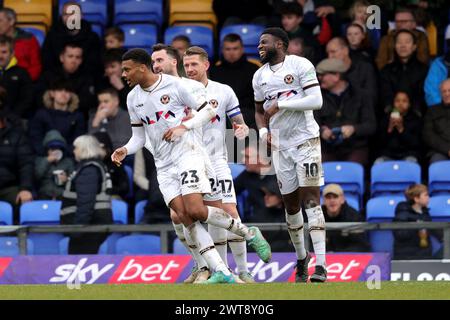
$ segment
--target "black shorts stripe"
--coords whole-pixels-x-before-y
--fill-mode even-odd
[[[138,124],[133,124],[132,122],[131,126],[134,127],[141,127],[144,125],[142,123]]]
[[[304,91],[310,88],[317,86],[319,86],[319,83],[316,83],[309,85],[301,89],[303,89],[303,91]]]

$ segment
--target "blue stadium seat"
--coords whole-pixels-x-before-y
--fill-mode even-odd
[[[68,254],[69,238],[70,237],[63,237],[59,242],[59,254],[62,255],[66,255]]]
[[[173,243],[173,254],[182,255],[190,254],[182,243],[179,239],[180,238],[176,238]]]
[[[0,257],[15,256],[21,255],[20,254],[20,252],[18,238],[16,237],[5,236],[1,236],[0,239]],[[34,249],[33,242],[29,239],[27,239],[27,250],[28,254],[33,254]]]
[[[415,163],[404,161],[388,161],[376,164],[371,169],[371,194],[373,198],[384,194],[403,194],[406,188],[412,184],[420,183],[421,179],[421,169],[419,165]]]
[[[330,184],[332,183],[339,184],[342,188],[348,200],[351,195],[359,197],[360,206],[362,203],[362,199],[364,192],[364,170],[363,166],[358,163],[354,162],[324,162],[323,165],[325,184]]]
[[[0,225],[12,225],[13,221],[13,209],[11,205],[8,202],[0,201]]]
[[[116,254],[116,241],[127,234],[121,233],[111,233],[107,238],[101,245],[98,252],[100,254]]]
[[[96,25],[106,26],[108,23],[108,14],[107,10],[108,4],[108,0],[73,0],[81,5],[81,9],[83,18],[84,19]],[[59,0],[59,11],[61,14],[64,4],[68,0]]]
[[[429,190],[430,196],[433,196],[441,194],[450,194],[450,161],[441,161],[433,163],[429,167]]]
[[[134,22],[146,23],[150,23],[155,24],[160,27],[163,22],[163,0],[115,0],[114,9],[114,24],[120,24]]]
[[[348,205],[355,209],[359,214],[360,210],[360,202],[358,198],[356,197],[350,196],[346,196],[346,201]]]
[[[228,164],[230,168],[233,180],[235,180],[239,175],[245,171],[245,165],[237,163],[230,163],[232,162],[228,163]]]
[[[20,224],[25,225],[49,225],[60,224],[60,217],[61,201],[47,200],[39,200],[37,201],[33,201],[22,204],[20,208]]]
[[[404,197],[392,195],[394,196],[386,196],[370,199],[367,204],[367,221],[372,223],[381,222],[392,222],[395,216],[395,209],[398,203],[405,200]],[[392,230],[378,230],[376,231],[370,231],[369,236],[372,252],[389,252],[393,257],[394,245],[394,238]]]
[[[220,35],[220,42],[222,47],[223,39],[227,34],[234,33],[239,35],[242,39],[244,47],[245,52],[249,57],[259,59],[258,47],[259,43],[260,36],[265,28],[263,26],[255,24],[239,24],[235,25],[230,25],[222,28]]]
[[[43,43],[46,35],[45,36],[45,32],[41,29],[36,28],[32,27],[21,27],[21,29],[22,29],[33,34],[36,38],[40,46],[42,46]]]
[[[116,243],[116,250],[115,250],[117,254],[123,254],[127,255],[132,254],[160,254],[161,250],[160,248],[161,244],[160,237],[155,235],[145,235],[137,234],[135,235],[131,235],[120,238]]]
[[[125,201],[114,199],[112,201],[112,211],[114,224],[128,224],[128,205]]]
[[[450,195],[437,195],[439,196],[434,196],[430,198],[429,209],[430,207],[430,215],[432,219],[432,221],[437,221],[450,222]]]
[[[212,57],[214,54],[214,35],[212,29],[204,26],[188,25],[184,25],[180,26],[174,26],[167,28],[164,34],[164,43],[170,44],[173,38],[179,35],[184,35],[188,37],[193,45],[200,46],[208,52],[209,57]]]
[[[146,206],[147,202],[147,200],[143,200],[136,203],[135,208],[135,224],[139,224],[139,223],[144,215],[144,207]]]
[[[133,189],[134,183],[133,173],[133,169],[131,166],[125,165],[124,166],[124,170],[126,171],[128,179],[129,191],[125,198],[129,199],[132,198],[134,193],[134,187]]]
[[[28,238],[34,243],[34,250],[33,255],[60,255],[60,242],[64,237],[64,235],[59,233],[29,233]]]
[[[138,47],[143,48],[150,52],[152,47],[157,41],[157,30],[155,26],[151,24],[124,24],[120,26],[124,32],[125,36],[125,40],[124,47],[127,49]]]

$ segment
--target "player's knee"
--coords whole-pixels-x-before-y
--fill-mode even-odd
[[[208,215],[208,211],[206,207],[202,203],[200,204],[190,204],[186,205],[186,212],[191,218],[195,220],[204,221],[207,219]]]
[[[173,223],[178,224],[182,223],[181,220],[178,215],[175,211],[171,210],[170,213],[170,217],[173,222]]]
[[[285,209],[286,211],[289,215],[293,215],[297,214],[300,210],[300,205],[298,204],[290,204],[292,205],[286,204]]]

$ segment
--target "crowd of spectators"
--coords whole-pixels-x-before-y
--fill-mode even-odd
[[[450,159],[450,51],[444,52],[443,33],[449,21],[434,12],[449,12],[449,4],[441,1],[437,9],[430,1],[421,1],[415,6],[395,0],[393,10],[381,5],[380,25],[378,29],[369,28],[367,8],[373,3],[364,0],[350,1],[345,12],[334,7],[332,1],[320,0],[223,1],[213,0],[213,8],[218,18],[218,28],[235,23],[253,23],[284,28],[290,38],[289,53],[307,57],[315,64],[323,95],[323,108],[314,113],[320,129],[324,161],[338,160],[359,162],[367,169],[374,163],[393,159],[412,161],[425,166],[432,162]],[[0,200],[10,202],[16,209],[22,203],[36,199],[62,199],[65,186],[71,174],[77,170],[81,180],[84,175],[74,152],[74,141],[86,134],[94,135],[104,151],[104,157],[94,160],[102,163],[112,182],[111,195],[124,199],[130,194],[125,170],[111,165],[108,154],[128,140],[131,134],[125,99],[130,89],[121,76],[121,57],[124,52],[124,33],[117,25],[105,30],[103,40],[92,30],[90,23],[83,19],[80,29],[69,29],[66,23],[69,17],[64,8],[48,32],[41,48],[33,35],[16,26],[15,11],[7,7],[0,10]],[[251,80],[261,63],[246,56],[241,38],[236,34],[228,34],[221,43],[219,56],[211,58],[210,78],[231,86],[236,92],[245,121],[252,128],[256,128]],[[235,181],[237,193],[247,190],[252,214],[245,217],[252,221],[273,222],[284,220],[284,211],[275,176],[264,175],[265,165],[246,165],[246,171]],[[151,154],[144,149],[126,163],[134,167],[135,197],[127,201],[149,200],[142,223],[165,222],[168,216],[157,186],[155,168]],[[357,217],[346,203],[338,187],[334,187],[325,197],[324,211],[329,221],[353,220]],[[438,52],[431,52],[427,29],[430,23],[438,27]],[[171,44],[181,54],[192,44],[185,34],[174,38]],[[257,152],[249,145],[244,154]],[[363,248],[365,239],[358,239]],[[338,243],[346,247],[347,240]],[[90,174],[97,169],[87,168]]]

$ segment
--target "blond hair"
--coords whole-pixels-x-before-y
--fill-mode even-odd
[[[199,55],[201,59],[206,60],[208,60],[208,53],[202,48],[198,46],[192,46],[187,49],[184,54],[184,58],[186,56],[190,56]]]
[[[428,189],[426,185],[422,184],[414,184],[410,186],[405,190],[405,196],[408,201],[414,202],[414,200],[415,198],[420,196],[423,193],[428,192]]]
[[[73,145],[79,148],[79,161],[83,160],[92,159],[100,159],[100,160],[104,158],[106,154],[104,150],[101,146],[99,142],[94,136],[90,135],[83,135],[78,137],[77,137],[73,143]]]

